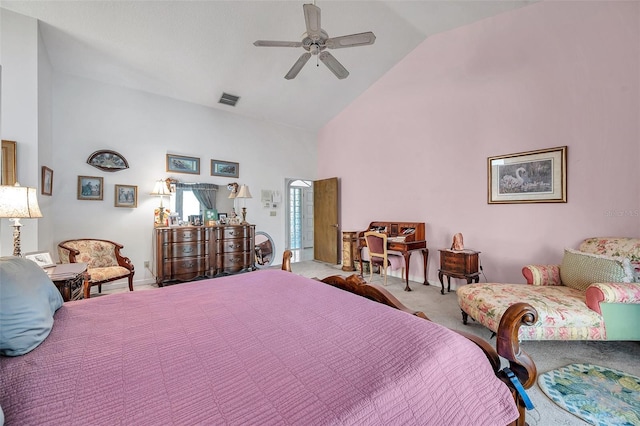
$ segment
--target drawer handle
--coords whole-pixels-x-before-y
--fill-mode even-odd
[[[229,260],[233,263],[239,263],[243,260],[239,258],[233,258]]]
[[[183,263],[183,267],[188,268],[192,268],[194,266],[193,262],[189,262],[191,263],[186,264],[188,263]]]
[[[183,248],[183,253],[189,253],[193,252],[193,247],[187,247]]]
[[[234,231],[229,231],[229,235],[236,235],[236,232]]]
[[[228,246],[226,247],[233,249],[233,248],[237,249],[241,247],[241,244],[228,244]]]
[[[191,232],[184,232],[183,234],[183,238],[190,238],[192,236]]]

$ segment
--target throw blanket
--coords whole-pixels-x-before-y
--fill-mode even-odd
[[[299,424],[339,424],[354,425],[371,424],[492,425],[507,424],[519,416],[506,386],[496,378],[484,355],[472,342],[441,326],[306,278],[278,270],[261,271],[149,290],[123,293],[67,303],[56,313],[52,333],[39,347],[24,356],[0,359],[0,402],[8,425],[103,425],[126,424],[146,425],[229,424],[244,425]]]

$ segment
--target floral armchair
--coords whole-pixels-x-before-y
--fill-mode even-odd
[[[456,291],[465,325],[469,316],[494,332],[497,330],[500,319],[508,307],[514,303],[524,301],[531,304],[538,312],[538,322],[532,326],[522,326],[519,332],[520,340],[640,340],[640,250],[640,238],[597,237],[584,240],[577,250],[565,249],[562,265],[526,265],[522,271],[528,285],[516,284],[482,283],[466,285]]]
[[[122,255],[120,252],[124,245],[107,240],[95,239],[77,239],[64,241],[58,244],[58,252],[61,263],[73,263],[80,262],[87,263],[87,270],[90,276],[89,284],[84,290],[84,297],[89,299],[91,286],[97,285],[99,294],[101,292],[102,284],[120,279],[127,278],[130,291],[133,291],[133,285],[134,267],[129,258]]]

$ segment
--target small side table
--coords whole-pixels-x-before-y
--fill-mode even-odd
[[[88,287],[90,278],[87,269],[87,263],[71,263],[67,264],[60,264],[55,267],[49,268],[46,271],[53,282],[60,292],[65,302],[73,300],[79,300],[84,298],[85,290]]]
[[[450,292],[450,281],[451,277],[461,279],[466,279],[468,284],[474,281],[477,283],[479,282],[478,260],[480,252],[466,249],[462,250],[440,249],[440,268],[438,272],[438,277],[441,284],[441,294],[444,295],[444,290],[443,275],[447,275],[447,291]]]

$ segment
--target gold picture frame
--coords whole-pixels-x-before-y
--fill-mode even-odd
[[[137,208],[137,200],[138,196],[137,191],[137,186],[133,185],[125,185],[115,184],[114,201],[114,207]]]
[[[567,146],[489,157],[487,162],[488,172],[488,204],[525,203],[567,203]]]
[[[1,140],[1,146],[2,162],[0,166],[0,185],[15,185],[17,178],[17,147],[16,149],[17,144],[15,141]]]
[[[103,186],[104,186],[102,177],[88,176],[78,176],[77,195],[77,200],[103,200]]]
[[[200,174],[200,158],[196,157],[184,156],[172,154],[166,154],[166,171],[169,172],[183,173],[194,174]]]

